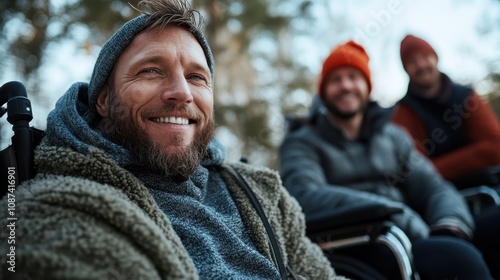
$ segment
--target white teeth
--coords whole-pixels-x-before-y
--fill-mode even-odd
[[[186,125],[189,124],[189,120],[185,118],[177,117],[161,117],[159,118],[154,118],[153,121],[160,123],[170,123],[182,125]]]
[[[341,95],[340,100],[355,100],[357,97],[353,94],[346,94],[342,96]]]

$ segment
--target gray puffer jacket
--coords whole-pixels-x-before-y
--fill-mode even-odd
[[[416,151],[410,139],[404,131],[388,122],[390,111],[380,107],[375,103],[370,103],[366,111],[361,130],[360,137],[356,140],[348,140],[341,130],[332,123],[325,108],[320,104],[312,115],[308,124],[286,135],[280,150],[281,175],[285,186],[293,196],[297,198],[307,216],[328,209],[358,202],[364,200],[373,200],[405,208],[404,213],[396,216],[393,221],[413,240],[428,236],[430,225],[455,225],[470,236],[473,226],[473,221],[463,198],[452,185],[442,179],[430,163]]]

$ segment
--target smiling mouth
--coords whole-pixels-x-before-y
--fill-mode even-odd
[[[157,123],[169,123],[181,125],[186,125],[196,123],[196,120],[192,119],[185,118],[181,117],[176,117],[170,116],[172,117],[167,117],[151,118],[150,120]]]
[[[348,101],[357,100],[357,96],[355,94],[351,93],[348,93],[344,94],[338,97],[338,100],[341,101]]]

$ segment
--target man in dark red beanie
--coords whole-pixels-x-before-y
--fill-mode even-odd
[[[497,117],[489,105],[474,92],[472,88],[454,83],[448,76],[440,72],[437,66],[438,56],[433,48],[425,40],[409,34],[401,42],[400,53],[403,66],[410,79],[407,92],[401,101],[397,104],[392,121],[407,130],[412,137],[417,148],[423,155],[430,159],[438,171],[444,178],[454,182],[457,187],[467,187],[463,176],[468,176],[467,182],[474,176],[481,180],[478,184],[487,184],[484,180],[492,169],[486,168],[500,166],[500,124]],[[490,268],[495,279],[500,279],[500,243],[498,239],[500,228],[498,224],[500,217],[500,207],[494,207],[475,217],[476,230],[473,242],[482,252]]]
[[[299,202],[306,216],[324,213],[330,209],[370,201],[403,207],[403,213],[394,216],[392,221],[405,232],[412,242],[416,268],[423,279],[489,279],[489,273],[478,251],[468,243],[448,236],[432,237],[428,236],[446,233],[468,239],[472,236],[473,222],[465,201],[452,185],[443,180],[428,161],[416,151],[409,136],[400,128],[390,123],[391,110],[382,108],[375,102],[370,101],[371,79],[368,56],[364,48],[355,42],[349,41],[336,47],[324,61],[318,83],[318,95],[307,124],[287,134],[280,148],[280,167],[284,185]],[[401,278],[389,264],[387,258],[381,257],[377,247],[348,253],[363,262],[368,263],[384,274],[389,279]],[[464,256],[469,256],[469,260],[460,260]],[[405,171],[410,165],[412,172]],[[442,265],[434,265],[438,260]]]
[[[408,35],[402,40],[400,51],[403,66],[410,79],[406,96],[399,102],[392,120],[407,130],[414,140],[418,149],[431,160],[442,176],[449,180],[459,181],[461,177],[477,172],[482,169],[500,164],[500,124],[497,117],[493,111],[471,88],[453,83],[448,76],[438,70],[438,57],[434,49],[425,41],[412,35]]]

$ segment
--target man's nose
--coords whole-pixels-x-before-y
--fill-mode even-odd
[[[352,79],[345,77],[341,79],[340,84],[342,89],[350,89],[352,88],[354,83]]]
[[[161,96],[163,102],[168,103],[190,103],[194,100],[191,91],[191,89],[187,80],[184,75],[178,74],[173,76],[169,79],[167,79],[165,88]]]
[[[422,68],[427,66],[427,63],[425,59],[419,58],[417,60],[416,58],[415,64],[417,67],[418,68]]]

